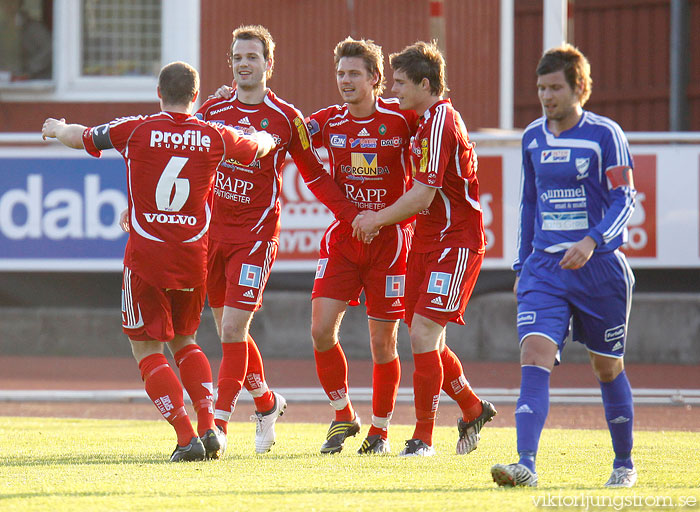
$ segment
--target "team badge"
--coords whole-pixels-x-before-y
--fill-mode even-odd
[[[381,126],[380,124],[379,131],[378,129],[380,135],[384,135],[386,133],[387,129],[385,125],[383,123]]]
[[[269,124],[269,120],[266,118],[261,121],[261,128],[266,129]]]
[[[590,163],[590,158],[575,158],[575,166],[578,173],[577,180],[580,180],[588,177],[588,171]]]

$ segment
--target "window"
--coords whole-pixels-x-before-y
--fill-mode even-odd
[[[52,76],[52,14],[51,3],[40,0],[3,0],[0,9],[0,84],[6,84],[20,83],[32,80],[49,80]]]
[[[81,75],[86,76],[154,76],[159,73],[161,58],[161,6],[159,0],[84,0],[82,12],[82,58]]]
[[[152,101],[159,71],[163,64],[176,60],[185,60],[197,68],[199,64],[199,34],[200,2],[190,0],[2,0],[0,14],[0,99],[6,101]],[[25,30],[29,23],[33,29]]]

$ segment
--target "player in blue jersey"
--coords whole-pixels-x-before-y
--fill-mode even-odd
[[[550,371],[559,361],[571,323],[573,340],[584,344],[588,350],[593,370],[600,383],[602,398],[615,456],[612,475],[605,485],[611,487],[631,487],[638,478],[630,455],[632,448],[633,405],[631,390],[623,363],[634,275],[619,248],[626,240],[626,226],[633,212],[635,192],[632,177],[632,160],[624,133],[614,121],[582,109],[591,92],[590,64],[582,53],[568,44],[545,52],[537,67],[537,88],[544,115],[526,127],[522,140],[522,172],[518,255],[513,267],[518,275],[514,288],[518,302],[517,325],[521,348],[521,389],[515,413],[519,462],[507,465],[497,464],[491,470],[494,481],[501,486],[537,486],[535,461],[540,435],[548,413]]]

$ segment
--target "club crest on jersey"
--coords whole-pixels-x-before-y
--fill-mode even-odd
[[[345,148],[346,146],[347,138],[345,134],[331,134],[330,137],[330,145],[331,147],[340,148]]]
[[[427,290],[428,293],[441,295],[445,296],[449,294],[448,293],[452,277],[452,274],[441,272],[431,272],[430,278]]]
[[[245,286],[258,289],[260,285],[262,272],[262,268],[258,266],[247,264],[243,264],[241,268],[239,279],[239,286]]]
[[[570,149],[558,149],[556,150],[543,150],[541,154],[541,163],[555,163],[570,162]]]
[[[269,124],[269,120],[266,118],[261,121],[261,128],[266,129]]]
[[[588,177],[588,171],[590,164],[590,158],[575,158],[575,166],[578,173],[577,180],[580,180]]]
[[[386,277],[385,298],[396,297],[404,297],[405,281],[405,275],[387,275]]]
[[[383,123],[379,128],[378,130],[380,135],[384,135],[386,133],[387,129],[385,125]]]

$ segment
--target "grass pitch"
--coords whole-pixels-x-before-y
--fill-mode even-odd
[[[0,511],[100,511],[104,510],[187,511],[357,511],[546,510],[554,507],[581,510],[698,510],[700,499],[700,432],[636,432],[634,455],[640,477],[636,488],[608,490],[602,486],[611,472],[612,454],[607,430],[544,430],[538,457],[539,488],[498,489],[490,479],[490,465],[515,461],[515,429],[485,427],[479,449],[468,456],[455,456],[456,428],[438,427],[435,436],[436,457],[403,459],[395,456],[358,456],[355,452],[362,440],[361,434],[346,441],[345,450],[339,455],[322,456],[317,452],[325,436],[327,424],[277,423],[278,442],[267,455],[253,453],[254,424],[231,423],[228,453],[219,461],[173,464],[166,462],[175,445],[173,431],[165,421],[78,420],[47,418],[20,418],[0,417]],[[402,448],[403,440],[411,436],[412,426],[391,426],[390,437],[394,454]]]

